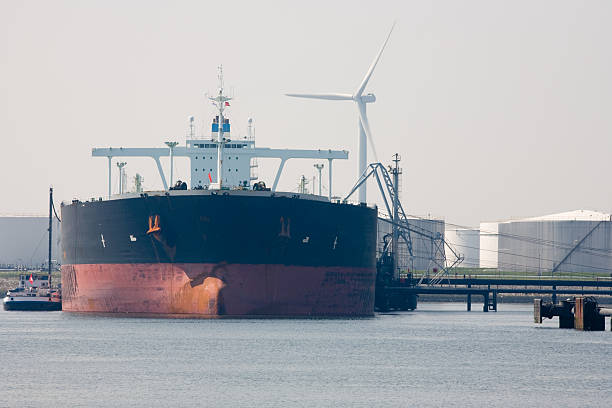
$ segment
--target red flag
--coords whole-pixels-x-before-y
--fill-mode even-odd
[[[208,174],[209,181],[212,183],[212,179],[210,171]]]
[[[29,281],[32,285],[34,281],[33,278],[32,273],[29,278]]]
[[[230,104],[227,100],[225,103],[225,106],[230,106]]]

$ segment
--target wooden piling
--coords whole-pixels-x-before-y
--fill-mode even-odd
[[[596,302],[591,299],[586,299],[583,297],[576,297],[574,311],[575,323],[575,327],[577,330],[588,331],[601,331],[605,330],[605,319],[603,315],[600,315]]]
[[[575,329],[580,330],[584,330],[584,298],[582,297],[576,297],[575,302],[574,311],[575,323],[574,325]]]
[[[540,299],[534,299],[534,323],[542,324],[542,319],[541,308],[542,300]]]

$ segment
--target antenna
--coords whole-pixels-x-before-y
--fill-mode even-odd
[[[51,290],[52,270],[52,233],[53,235],[52,228],[52,224],[53,218],[52,220],[53,200],[53,189],[54,188],[50,187],[49,192],[49,211],[48,242],[48,285],[49,291]]]
[[[393,156],[394,167],[390,169],[393,177],[393,181],[392,183],[394,192],[393,193],[392,214],[391,214],[393,222],[392,233],[392,250],[394,255],[393,262],[393,268],[394,274],[398,271],[396,254],[398,253],[398,244],[400,235],[400,231],[399,227],[400,223],[399,213],[400,201],[399,197],[400,191],[400,179],[399,177],[402,173],[402,169],[398,166],[401,159],[400,154],[396,153]]]
[[[192,115],[188,117],[189,123],[189,137],[190,139],[194,139],[194,116]]]
[[[224,86],[223,79],[223,66],[222,64],[218,66],[218,75],[219,85],[218,90],[219,88],[219,94],[222,94]]]
[[[218,71],[219,87],[217,96],[215,97],[208,96],[208,99],[212,101],[213,105],[217,108],[218,114],[218,122],[217,141],[213,140],[217,145],[217,179],[215,183],[209,183],[209,189],[222,189],[223,165],[223,150],[226,140],[224,136],[225,132],[230,132],[229,121],[225,119],[223,112],[224,112],[225,108],[230,106],[229,101],[233,98],[224,95],[223,66],[219,64]]]
[[[249,117],[247,121],[247,137],[250,141],[252,139],[254,135],[253,128],[253,118],[251,118]]]

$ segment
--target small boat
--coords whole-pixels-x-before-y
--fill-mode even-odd
[[[59,289],[53,289],[49,287],[49,275],[39,275],[32,273],[28,275],[24,274],[19,276],[19,286],[12,290],[8,291],[3,301],[4,309],[8,311],[59,311],[62,309],[61,296]]]
[[[52,258],[52,217],[54,213],[53,200],[53,189],[50,187],[49,198],[49,226],[48,230],[49,248],[49,252],[47,266],[48,273],[46,275],[33,273],[20,275],[18,288],[8,291],[3,300],[3,306],[6,311],[58,311],[62,310],[61,287],[53,288],[51,280],[52,276],[53,263]]]

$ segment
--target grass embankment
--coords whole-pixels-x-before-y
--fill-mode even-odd
[[[39,274],[46,274],[46,272],[36,271],[28,271],[6,270],[0,270],[0,294],[3,298],[8,290],[13,289],[17,287],[19,283],[19,275],[24,274],[28,274],[32,273]],[[61,275],[59,271],[54,271],[52,274],[52,282],[54,286],[61,281]]]

